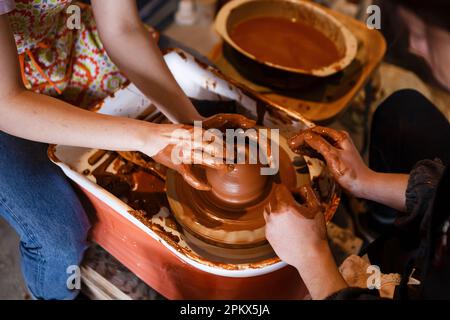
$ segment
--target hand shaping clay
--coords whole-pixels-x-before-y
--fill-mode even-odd
[[[167,193],[172,210],[177,220],[187,232],[207,243],[220,247],[233,248],[247,248],[259,246],[266,244],[265,233],[265,221],[263,216],[264,208],[272,196],[276,184],[283,183],[290,189],[295,188],[295,171],[286,152],[280,147],[280,166],[279,173],[275,176],[262,176],[260,172],[261,164],[235,164],[233,170],[227,172],[215,170],[210,168],[202,169],[207,180],[211,186],[211,190],[207,191],[196,190],[188,185],[178,173],[170,170],[167,176]]]

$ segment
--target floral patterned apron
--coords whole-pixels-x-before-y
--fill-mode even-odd
[[[18,50],[23,82],[27,88],[36,92],[57,97],[72,104],[86,108],[93,106],[105,97],[112,93],[124,83],[126,79],[108,57],[101,43],[90,6],[76,3],[81,9],[81,28],[70,30],[66,23],[69,16],[66,12],[67,8],[73,2],[70,0],[16,0],[16,9],[8,14],[15,38]]]

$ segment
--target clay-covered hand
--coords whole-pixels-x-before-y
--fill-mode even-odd
[[[243,129],[243,130],[255,128],[256,124],[256,121],[249,119],[242,115],[238,114],[218,114],[204,120],[202,123],[204,129],[217,129],[225,134],[226,129]],[[270,145],[265,137],[260,136],[260,131],[255,130],[253,135],[247,133],[246,137],[247,137],[259,145],[259,155],[265,155],[270,165],[272,161]],[[265,129],[267,130],[267,137],[270,138],[271,136],[269,129]],[[262,141],[265,143],[260,143]]]
[[[348,286],[339,272],[327,241],[326,224],[321,204],[310,186],[301,187],[298,191],[300,203],[296,201],[288,189],[280,184],[275,191],[275,195],[265,209],[266,229],[266,237],[277,255],[284,261],[297,269],[310,294],[313,299],[323,299],[340,290]]]
[[[269,203],[265,208],[266,230],[266,237],[276,253],[282,260],[291,265],[298,267],[305,259],[304,255],[307,255],[309,251],[320,246],[327,246],[327,242],[326,225],[322,207],[315,193],[309,185],[302,187],[296,192],[301,203],[297,202],[290,191],[283,185],[276,185],[275,194]]]
[[[226,147],[225,143],[226,141],[222,135],[226,129],[247,129],[255,127],[255,121],[249,119],[241,115],[235,114],[218,114],[202,121],[202,128],[194,129],[194,126],[182,125],[158,125],[155,129],[158,133],[152,136],[142,151],[153,158],[156,161],[176,171],[181,174],[187,183],[199,190],[210,190],[210,186],[207,181],[203,171],[199,167],[209,167],[218,170],[222,170],[226,171],[230,169],[225,163]],[[208,129],[218,129],[217,133]]]
[[[159,124],[153,128],[157,132],[148,137],[149,140],[141,151],[151,157],[157,162],[180,173],[186,181],[193,187],[200,190],[210,190],[210,187],[205,178],[195,165],[210,167],[219,170],[228,170],[227,165],[223,161],[222,157],[215,157],[223,154],[223,145],[219,143],[210,135],[210,139],[206,141],[203,138],[204,131],[199,129],[194,131],[194,127],[186,125]],[[195,137],[196,133],[200,137]]]
[[[247,129],[255,127],[256,123],[254,120],[249,119],[242,115],[238,114],[217,114],[202,121],[203,129],[217,129],[223,132],[227,129],[239,129],[237,128]]]
[[[323,127],[317,126],[312,128],[305,130],[290,138],[288,142],[290,147],[294,152],[311,157],[325,160],[331,172],[338,183],[345,189],[354,195],[358,197],[369,182],[374,173],[366,166],[348,133],[344,131],[339,131]]]

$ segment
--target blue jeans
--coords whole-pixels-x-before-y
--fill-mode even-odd
[[[61,170],[48,160],[46,153],[47,145],[28,141],[8,135],[0,131],[0,215],[7,220],[20,236],[20,248],[22,271],[27,285],[33,296],[39,299],[73,299],[79,291],[68,289],[67,280],[72,273],[67,273],[67,267],[80,265],[84,252],[88,245],[87,236],[90,225],[84,210],[73,189]]]

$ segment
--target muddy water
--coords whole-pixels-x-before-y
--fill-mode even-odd
[[[293,21],[285,18],[275,17],[260,17],[247,20],[237,24],[230,34],[231,39],[241,48],[256,57],[257,61],[267,62],[286,67],[305,70],[311,70],[321,68],[329,65],[337,61],[342,57],[333,41],[328,38],[318,30],[300,21]]]

